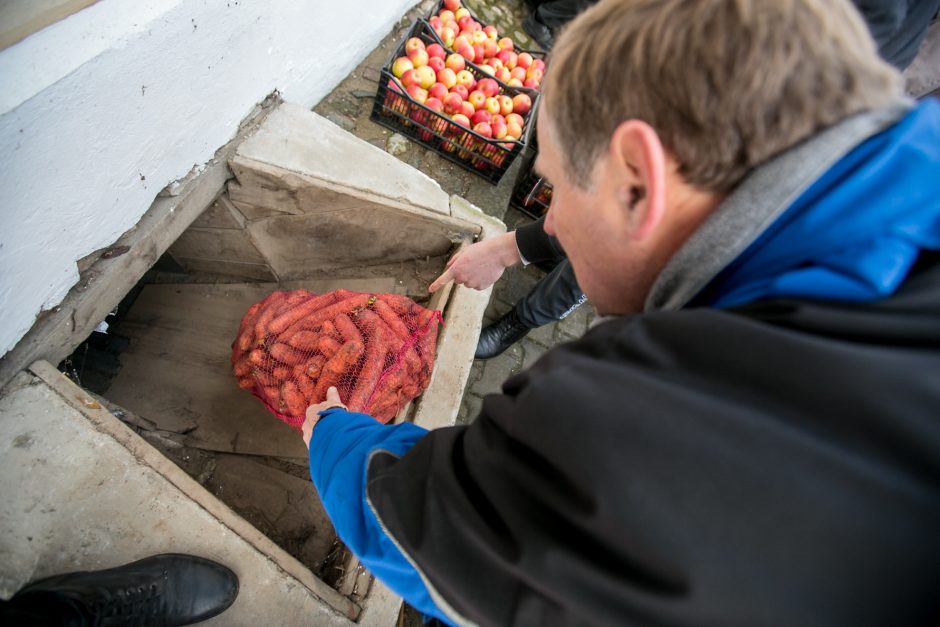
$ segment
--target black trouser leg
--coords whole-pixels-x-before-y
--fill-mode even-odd
[[[585,301],[586,297],[578,285],[569,260],[562,256],[549,271],[515,307],[516,314],[522,322],[532,329],[564,318]]]

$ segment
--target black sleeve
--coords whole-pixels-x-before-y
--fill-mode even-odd
[[[548,235],[544,229],[544,216],[535,221],[521,226],[516,229],[516,242],[520,252],[527,262],[533,263],[554,262],[559,261],[566,256],[557,239]]]

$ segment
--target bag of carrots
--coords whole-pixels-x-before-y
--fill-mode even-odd
[[[428,386],[433,368],[440,312],[427,309],[400,295],[357,293],[341,289],[318,295],[302,289],[275,292],[249,308],[233,343],[231,359],[239,386],[252,392],[278,418],[298,430],[303,423],[307,406],[324,401],[329,386],[335,386],[349,410],[368,413],[384,424]]]

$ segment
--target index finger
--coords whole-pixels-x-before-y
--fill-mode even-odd
[[[454,272],[452,268],[448,268],[429,286],[428,291],[431,293],[435,292],[448,282],[453,280],[453,276]]]

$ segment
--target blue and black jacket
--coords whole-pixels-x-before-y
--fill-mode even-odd
[[[473,425],[427,431],[410,424],[384,426],[367,416],[333,408],[315,427],[310,448],[310,474],[340,537],[374,574],[421,612],[454,624],[781,625],[863,625],[916,624],[940,619],[940,273],[940,104],[928,101],[843,153],[682,308],[606,320],[578,340],[548,351],[532,368],[506,381],[502,394],[489,396]]]

